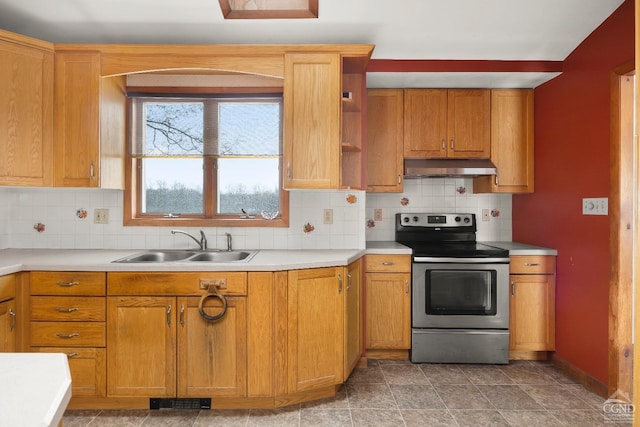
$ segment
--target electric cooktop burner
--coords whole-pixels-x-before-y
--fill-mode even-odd
[[[396,214],[396,225],[395,240],[400,243],[412,248],[414,257],[477,258],[497,258],[510,256],[507,250],[476,242],[476,221],[475,214],[462,214],[456,213],[448,214],[406,213]]]

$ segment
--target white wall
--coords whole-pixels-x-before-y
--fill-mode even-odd
[[[11,202],[11,198],[8,189],[0,187],[0,249],[4,249],[9,247],[9,209]]]
[[[187,248],[196,244],[185,236],[170,234],[171,227],[123,227],[123,192],[118,190],[39,188],[0,188],[0,248],[129,249]],[[226,248],[225,231],[232,234],[235,249],[356,249],[365,247],[365,193],[360,191],[291,191],[290,196],[290,228],[260,228],[248,227],[226,228],[204,228],[210,247]],[[93,224],[93,215],[96,208],[109,208],[110,224]],[[333,208],[333,224],[322,224],[324,208]],[[87,219],[81,219],[76,216],[77,209],[85,209],[88,214]],[[40,233],[34,229],[34,224],[41,222],[45,225],[45,231]],[[316,228],[307,234],[302,230],[307,222]],[[347,195],[356,195],[356,203],[347,202]],[[197,235],[199,228],[184,228]]]
[[[373,241],[385,241],[394,240],[395,230],[395,213],[413,212],[472,213],[476,214],[478,228],[477,241],[510,241],[512,237],[511,223],[512,219],[511,195],[481,194],[473,194],[472,178],[428,178],[405,180],[403,193],[368,193],[366,204],[366,222],[374,218],[374,208],[382,209],[383,221],[375,221],[375,226],[366,228],[366,240]],[[489,216],[489,221],[482,221],[482,209],[487,209],[495,215],[499,212],[498,216]],[[404,207],[401,202],[404,197],[408,200],[408,204]],[[464,193],[458,192],[461,188],[465,189]]]

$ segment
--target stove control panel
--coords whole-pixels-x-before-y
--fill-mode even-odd
[[[404,213],[400,215],[400,225],[404,227],[429,227],[433,228],[450,227],[464,227],[473,226],[475,223],[475,214],[462,214],[458,213],[450,214],[405,213]]]

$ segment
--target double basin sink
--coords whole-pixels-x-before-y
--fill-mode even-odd
[[[118,259],[112,262],[121,263],[155,263],[178,262],[215,262],[219,263],[230,262],[248,262],[258,251],[233,251],[211,250],[202,251],[184,250],[149,250]]]

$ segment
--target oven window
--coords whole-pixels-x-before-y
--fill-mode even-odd
[[[496,315],[496,290],[497,274],[495,270],[443,270],[426,270],[426,313],[436,315]]]

